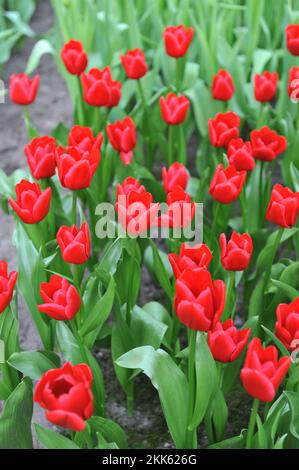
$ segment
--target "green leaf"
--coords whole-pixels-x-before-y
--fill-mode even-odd
[[[299,393],[298,393],[291,391],[284,391],[283,393],[286,397],[290,406],[291,414],[290,431],[293,436],[297,439],[299,439]]]
[[[169,273],[166,267],[169,263],[168,259],[166,255],[158,250],[154,242],[150,238],[149,240],[152,253],[152,264],[150,259],[148,259],[147,264],[153,266],[153,271],[161,286],[165,291],[168,297],[171,299],[173,298],[172,286],[169,277]],[[164,254],[164,262],[162,258],[163,254]]]
[[[133,310],[132,315],[130,327],[131,333],[134,340],[134,346],[144,346],[149,345],[156,349],[161,345],[163,339],[168,327],[165,323],[160,321],[156,319],[145,310],[137,306],[135,306]]]
[[[158,391],[161,404],[169,430],[177,448],[184,448],[187,425],[188,395],[188,385],[187,380],[183,372],[166,352],[160,349],[155,350],[150,346],[144,346],[130,351],[119,358],[116,362],[119,366],[131,369],[141,369],[150,379],[153,385]]]
[[[266,433],[259,415],[257,415],[256,418],[258,430],[257,436],[256,434],[255,439],[257,439],[258,443],[258,448],[261,449],[266,449],[268,448],[267,437]]]
[[[32,384],[31,379],[25,378],[15,389],[8,398],[4,406],[2,414],[0,418],[0,449],[29,449],[33,448],[31,429],[31,423],[33,407]]]
[[[246,432],[242,432],[239,436],[235,436],[231,438],[222,441],[211,445],[207,448],[212,449],[241,449],[245,447]]]
[[[117,447],[121,449],[128,449],[128,444],[126,435],[122,428],[118,424],[111,420],[100,417],[90,417],[89,423],[93,431],[100,433],[108,443],[116,443]]]
[[[59,433],[46,428],[36,423],[34,425],[38,440],[46,449],[81,449],[73,441],[63,436]]]
[[[45,39],[42,39],[35,43],[28,60],[26,69],[26,73],[29,74],[33,73],[38,66],[43,55],[48,54],[49,54],[53,55],[55,51],[52,45],[49,41]]]
[[[299,296],[299,292],[291,286],[281,281],[275,279],[271,279],[271,283],[279,290],[283,291],[286,294],[290,301],[292,301],[297,297]]]
[[[43,352],[37,351],[25,351],[23,352],[18,352],[14,353],[9,357],[8,362],[10,365],[32,379],[37,380],[40,378],[43,373],[50,369],[54,369],[58,367],[60,362],[59,357],[55,353],[48,351]]]

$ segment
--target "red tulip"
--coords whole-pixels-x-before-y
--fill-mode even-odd
[[[275,184],[272,190],[270,201],[267,209],[266,218],[267,220],[284,228],[288,228],[293,227],[296,223],[297,218],[299,210],[299,192],[294,192],[290,190],[290,189],[279,184]]]
[[[212,86],[212,95],[214,99],[223,101],[227,101],[231,99],[234,95],[235,89],[232,77],[228,71],[222,69],[217,72],[213,79]]]
[[[166,194],[173,190],[176,186],[180,186],[184,191],[189,183],[190,176],[185,166],[178,162],[174,162],[167,170],[165,166],[162,169],[162,175],[163,183]]]
[[[192,270],[198,268],[208,268],[209,265],[213,257],[211,252],[208,246],[204,244],[200,244],[195,246],[190,246],[182,242],[179,255],[172,253],[168,254],[169,260],[172,267],[175,278],[179,278],[186,268]]]
[[[189,194],[184,191],[180,186],[176,186],[173,190],[167,194],[167,212],[161,215],[159,219],[157,220],[157,224],[163,227],[172,228],[184,228],[190,225],[195,215],[196,205],[195,203],[191,202],[191,198]]]
[[[279,154],[285,151],[287,146],[287,142],[285,137],[279,135],[268,127],[264,126],[259,130],[253,130],[250,135],[251,143],[252,147],[253,155],[255,159],[268,162],[274,160],[277,156]]]
[[[244,365],[240,375],[242,383],[247,392],[253,397],[264,402],[269,402],[273,400],[278,388],[285,376],[291,364],[291,360],[290,357],[281,357],[278,361],[278,352],[275,346],[270,346],[263,348],[259,338],[254,338],[250,343],[247,352]]]
[[[34,224],[39,222],[45,218],[49,211],[52,192],[52,188],[48,188],[42,192],[38,183],[32,183],[23,179],[19,184],[16,185],[16,194],[17,198],[16,201],[10,198],[9,203],[22,221],[27,224]]]
[[[57,151],[56,146],[56,142],[54,138],[49,136],[45,136],[43,137],[38,137],[33,139],[30,143],[25,146],[24,151],[29,166],[32,174],[35,179],[39,179],[50,178],[55,174],[56,170],[56,157]]]
[[[38,305],[39,311],[44,313],[54,319],[62,321],[71,320],[76,314],[80,308],[81,300],[78,292],[74,286],[70,284],[67,280],[57,275],[53,275],[50,280],[50,282],[40,284],[40,294],[44,302],[43,304]]]
[[[145,57],[143,52],[140,48],[136,48],[130,51],[129,51],[124,55],[120,56],[121,61],[126,73],[127,77],[131,79],[139,79],[143,77],[146,73],[148,69]]]
[[[109,67],[105,67],[102,71],[98,69],[94,68],[87,73],[83,73],[81,76],[81,80],[83,88],[84,98],[87,104],[91,106],[106,107],[112,107],[117,106],[121,98],[121,83],[118,81],[112,79],[111,72]]]
[[[189,100],[184,96],[177,96],[173,93],[169,93],[166,97],[160,96],[160,108],[163,120],[170,125],[177,125],[182,123],[185,121],[190,105]]]
[[[116,188],[117,192],[117,198],[121,195],[127,195],[132,191],[140,193],[145,193],[146,191],[145,187],[137,180],[133,177],[129,177],[124,180],[122,184],[118,184]]]
[[[217,201],[223,204],[230,204],[237,199],[241,192],[246,179],[247,171],[242,171],[238,172],[234,166],[230,164],[225,170],[222,164],[217,166],[217,167],[211,182],[209,190],[210,195]]]
[[[227,147],[231,139],[237,138],[239,134],[240,118],[236,114],[232,112],[227,112],[225,113],[217,113],[214,119],[209,119],[208,123],[210,139],[212,145],[218,147]]]
[[[116,204],[116,210],[118,214],[118,217],[124,229],[129,233],[135,235],[140,235],[146,232],[153,224],[160,207],[159,203],[153,203],[153,199],[152,194],[148,192],[132,190],[126,194],[120,194],[117,199]]]
[[[100,162],[100,149],[103,138],[102,134],[98,134],[98,138],[94,139],[90,130],[77,127],[71,130],[69,138],[70,142],[75,142],[77,137],[77,143],[73,146],[67,146],[65,150],[59,146],[56,159],[58,169],[58,173],[62,186],[72,190],[77,190],[84,189],[90,186],[94,175]]]
[[[243,330],[238,331],[232,319],[229,319],[223,323],[218,322],[213,329],[208,332],[208,343],[212,354],[215,360],[224,363],[232,362],[237,359],[245,347],[251,333],[251,329],[247,328]]]
[[[221,262],[225,270],[232,271],[244,271],[248,266],[250,262],[251,256],[253,251],[253,247],[252,240],[250,235],[246,233],[241,235],[234,231],[232,234],[230,239],[227,244],[225,233],[220,234],[219,240],[221,251]]]
[[[12,102],[18,105],[30,105],[35,101],[40,82],[39,75],[35,75],[33,79],[31,79],[24,73],[18,74],[13,74],[10,78],[10,83],[9,88],[10,98]]]
[[[108,138],[113,148],[119,153],[124,165],[130,164],[133,157],[133,151],[136,146],[137,141],[136,136],[136,130],[134,122],[130,117],[125,117],[122,121],[118,120],[113,124],[109,124],[106,129]]]
[[[79,432],[84,430],[87,420],[93,415],[93,395],[91,391],[91,386],[93,379],[91,370],[89,366],[85,364],[79,364],[75,366],[68,362],[61,368],[55,369],[51,369],[44,373],[37,384],[34,396],[34,401],[40,404],[40,406],[46,410],[45,417],[52,423],[58,426]]]
[[[276,309],[277,321],[275,327],[275,334],[285,346],[290,351],[297,349],[299,344],[299,297],[298,297],[289,304],[279,304]]]
[[[288,94],[292,101],[297,103],[299,100],[299,67],[290,67],[289,75],[288,88]]]
[[[185,55],[189,47],[194,35],[194,31],[192,27],[188,28],[182,25],[177,26],[169,26],[164,29],[163,36],[165,45],[166,53],[170,56],[175,58],[179,58]]]
[[[68,263],[77,264],[84,264],[88,259],[90,255],[90,237],[88,225],[84,222],[79,230],[74,224],[70,227],[63,226],[58,230],[56,238],[61,251],[63,260]]]
[[[236,139],[231,139],[228,145],[227,155],[230,164],[235,166],[238,171],[251,171],[255,166],[255,161],[252,154],[252,148],[250,142],[245,142],[240,137]]]
[[[70,74],[80,76],[85,70],[87,66],[88,62],[88,58],[86,53],[81,42],[73,39],[71,39],[68,43],[64,44],[61,53],[61,58],[66,68]]]
[[[260,102],[264,102],[271,101],[274,97],[276,93],[279,76],[277,72],[270,73],[269,71],[264,71],[262,75],[256,73],[254,77],[254,91],[255,99]]]
[[[14,288],[17,281],[18,275],[17,271],[13,271],[8,275],[8,266],[6,261],[0,261],[0,314],[2,314],[12,300]]]
[[[290,24],[288,25],[287,25],[285,30],[286,32],[286,41],[287,47],[290,53],[298,57],[299,53],[299,25],[297,24]]]
[[[211,274],[205,269],[200,268],[196,269],[186,269],[176,281],[175,290],[175,298],[174,303],[175,311],[180,321],[189,328],[198,331],[207,331],[214,327],[219,320],[223,312],[225,304],[225,283],[221,280],[212,281]]]

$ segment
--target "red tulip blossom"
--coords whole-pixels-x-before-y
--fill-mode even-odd
[[[117,197],[121,196],[122,195],[127,195],[132,191],[140,193],[145,193],[146,191],[145,187],[137,180],[133,177],[129,177],[124,180],[122,184],[118,184],[116,189],[117,191]]]
[[[59,229],[56,236],[57,242],[60,248],[63,260],[68,263],[77,264],[84,264],[88,259],[90,255],[90,237],[88,225],[84,222],[79,230],[75,225],[70,226],[72,227],[63,226]]]
[[[131,117],[125,117],[122,121],[118,120],[113,124],[109,124],[106,129],[108,138],[113,148],[119,153],[124,165],[127,165],[131,163],[133,156],[133,151],[136,146],[137,141],[136,136],[136,130],[134,122]]]
[[[299,192],[294,192],[287,187],[283,187],[283,186],[279,184],[275,184],[272,190],[270,201],[267,209],[266,216],[267,220],[284,228],[288,228],[293,227],[296,223],[299,210]]]
[[[176,281],[174,305],[176,313],[181,322],[189,328],[198,331],[207,331],[213,328],[219,320],[223,312],[225,304],[225,283],[221,280],[217,280],[213,281],[210,273],[204,268],[186,269]]]
[[[0,261],[0,314],[2,314],[12,300],[15,285],[17,281],[18,275],[17,271],[13,271],[8,275],[8,266],[6,261]]]
[[[242,383],[247,392],[253,397],[264,402],[271,402],[274,398],[277,390],[284,378],[291,364],[291,357],[281,357],[278,361],[278,349],[273,345],[263,348],[259,338],[254,338],[250,343],[247,352],[244,365],[240,375]]]
[[[66,68],[70,74],[80,76],[85,70],[87,66],[88,62],[88,58],[86,53],[81,42],[77,40],[71,39],[68,43],[64,44],[61,53],[61,58]]]
[[[176,186],[180,186],[184,191],[189,183],[190,176],[185,166],[178,162],[174,162],[167,170],[165,166],[162,169],[162,175],[163,183],[166,194],[173,190]]]
[[[35,75],[33,79],[31,79],[24,73],[18,74],[13,74],[10,78],[9,92],[11,101],[16,104],[25,106],[31,104],[35,101],[39,86],[40,80],[39,75]]]
[[[208,124],[210,139],[212,145],[218,147],[227,147],[231,139],[236,139],[239,135],[240,118],[233,112],[229,112],[223,113],[217,113],[214,119],[209,119]]]
[[[243,330],[237,330],[232,319],[229,319],[223,323],[218,322],[213,329],[208,332],[208,344],[211,352],[215,360],[224,363],[232,362],[237,359],[245,347],[249,339],[251,333],[251,329],[247,328]]]
[[[215,100],[227,101],[231,99],[234,95],[235,89],[232,77],[228,71],[222,69],[217,72],[213,79],[212,86],[212,95]]]
[[[50,317],[62,321],[71,320],[76,314],[80,308],[81,301],[77,289],[64,278],[57,275],[52,275],[50,282],[40,284],[40,294],[44,302],[43,304],[38,305],[39,311],[44,313]]]
[[[254,77],[254,91],[255,99],[260,102],[266,102],[271,101],[274,97],[276,93],[279,76],[277,72],[272,73],[268,71],[264,71],[262,75],[256,73]]]
[[[180,186],[176,186],[172,191],[167,194],[167,212],[162,214],[157,221],[158,225],[169,228],[184,228],[190,225],[195,215],[196,208],[196,204],[193,202],[191,202],[191,198],[189,194],[184,191]]]
[[[277,321],[275,327],[275,334],[279,339],[283,343],[287,349],[291,351],[297,349],[299,345],[299,297],[298,297],[289,304],[279,304],[276,309]]]
[[[98,69],[94,68],[87,73],[83,73],[81,76],[81,80],[83,88],[84,98],[85,102],[91,106],[104,107],[112,107],[117,106],[121,98],[121,84],[119,81],[113,80],[111,75],[111,71],[109,67],[105,67],[102,71]]]
[[[91,128],[76,125],[71,128],[68,139],[69,146],[76,147],[83,153],[86,152],[92,153],[95,152],[100,153],[101,146],[103,141],[103,134],[99,133],[95,138]]]
[[[217,166],[217,167],[211,182],[209,190],[210,195],[217,201],[223,204],[230,204],[237,199],[241,192],[246,179],[247,171],[237,171],[233,165],[229,165],[225,170],[222,164]]]
[[[287,25],[285,30],[286,32],[286,44],[288,49],[290,53],[298,57],[299,53],[299,25],[297,24],[290,24],[288,25]]]
[[[250,262],[251,257],[253,250],[253,245],[251,237],[247,232],[241,235],[234,231],[232,234],[230,239],[227,244],[226,235],[223,233],[220,235],[219,240],[221,251],[221,262],[225,270],[232,271],[244,271],[248,266]]]
[[[160,96],[160,108],[162,117],[165,122],[169,125],[177,125],[181,124],[185,121],[190,105],[190,101],[184,96],[178,96],[173,93],[169,93],[166,97]]]
[[[125,70],[126,74],[129,79],[139,79],[143,77],[147,73],[148,69],[145,57],[143,52],[140,48],[135,48],[135,49],[128,51],[125,55],[121,55],[120,58],[123,66]]]
[[[277,133],[266,126],[265,126],[258,130],[253,130],[250,135],[251,142],[253,155],[255,159],[268,162],[274,160],[278,155],[286,150],[287,146],[287,142],[285,137],[277,134]]]
[[[172,253],[168,254],[169,261],[172,267],[175,278],[179,278],[186,269],[206,268],[207,269],[213,257],[211,252],[209,248],[206,244],[200,244],[195,246],[191,246],[186,243],[182,243],[180,249],[179,255]]]
[[[27,224],[34,224],[39,222],[45,218],[49,211],[52,193],[52,189],[51,188],[41,191],[39,184],[35,182],[33,183],[23,180],[18,184],[16,186],[16,200],[9,198],[9,203],[22,221]]]
[[[255,160],[253,157],[251,143],[249,142],[245,142],[240,137],[236,139],[231,139],[228,145],[227,156],[230,164],[235,166],[238,171],[252,171],[255,166]]]
[[[186,27],[182,25],[177,26],[170,26],[166,27],[163,33],[164,42],[167,55],[168,55],[177,59],[178,58],[183,57],[186,53],[189,47],[194,35],[194,31],[192,27]]]
[[[34,397],[34,401],[40,404],[40,406],[46,410],[45,417],[52,423],[58,426],[78,432],[84,430],[87,420],[93,415],[93,395],[91,389],[93,378],[91,370],[89,366],[85,364],[79,364],[74,366],[68,362],[61,368],[49,370],[43,374],[36,387]]]
[[[30,143],[25,146],[24,151],[29,166],[32,174],[35,179],[43,179],[53,177],[56,171],[56,157],[57,153],[56,142],[54,138],[49,136],[45,136],[43,137],[37,137],[33,139]]]
[[[294,66],[290,68],[289,74],[288,89],[288,94],[292,101],[297,103],[299,100],[299,67]]]
[[[145,233],[153,224],[157,216],[160,207],[159,203],[153,203],[153,199],[152,194],[148,192],[131,190],[129,193],[119,195],[116,202],[116,211],[117,211],[119,220],[124,228],[128,233],[136,236]]]

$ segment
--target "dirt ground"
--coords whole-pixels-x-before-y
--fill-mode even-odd
[[[143,376],[137,377],[137,396],[134,414],[132,418],[127,418],[125,397],[116,380],[111,362],[109,350],[96,351],[96,356],[101,364],[104,372],[107,392],[107,413],[110,418],[118,422],[127,431],[130,448],[167,448],[172,446],[171,440],[167,430],[161,410],[158,397],[148,380]],[[61,121],[71,125],[71,105],[64,82],[58,74],[55,66],[50,56],[44,56],[38,69],[41,81],[37,100],[30,108],[32,119],[41,133],[48,133]],[[23,148],[27,142],[26,133],[22,117],[22,109],[10,103],[8,97],[5,104],[1,104],[1,130],[0,149],[1,161],[0,166],[6,173],[10,174],[15,170],[26,165]],[[17,269],[16,254],[11,242],[13,231],[13,220],[0,212],[0,225],[1,229],[0,246],[0,259],[7,259],[10,269]],[[234,409],[231,413],[235,421],[229,424],[229,435],[237,434],[246,424],[250,400],[238,388],[232,399]],[[25,306],[21,305],[20,310],[22,347],[28,350],[40,348],[40,341]],[[54,22],[53,14],[49,0],[40,0],[30,26],[39,34],[47,32]],[[10,76],[13,72],[21,73],[24,69],[35,39],[26,41],[25,47],[20,51],[15,52],[5,68],[3,78],[7,86]],[[160,300],[164,297],[162,291],[153,285],[145,269],[141,297],[141,305],[150,300]],[[42,411],[39,407],[35,407],[34,414],[34,421],[46,426]],[[34,445],[38,447],[36,440]]]

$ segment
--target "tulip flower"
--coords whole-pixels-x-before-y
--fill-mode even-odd
[[[126,74],[129,79],[140,79],[146,74],[148,69],[145,57],[143,52],[140,48],[135,48],[135,49],[128,51],[125,55],[121,55],[120,58]]]
[[[194,35],[194,31],[192,27],[188,28],[182,25],[177,26],[170,26],[166,27],[163,33],[164,42],[167,55],[168,55],[177,59],[178,58],[183,57],[186,53],[189,47]]]
[[[279,304],[276,309],[277,321],[275,327],[275,334],[279,339],[283,343],[287,349],[291,351],[297,349],[299,345],[299,297],[298,297],[289,304]]]
[[[56,171],[56,157],[57,153],[56,142],[54,138],[49,136],[45,136],[43,137],[38,137],[33,139],[30,143],[25,146],[24,151],[29,166],[32,174],[35,179],[43,179],[53,177]]]
[[[160,207],[159,203],[153,203],[153,199],[152,194],[148,192],[132,190],[126,194],[120,194],[117,199],[116,204],[116,210],[118,214],[118,217],[123,227],[128,233],[136,236],[146,232],[152,225],[157,216]]]
[[[184,191],[189,183],[190,176],[185,166],[178,162],[174,162],[167,170],[165,166],[162,169],[162,175],[163,183],[166,194],[174,190],[175,186],[180,186]]]
[[[296,223],[297,218],[299,210],[299,192],[294,192],[288,188],[283,186],[279,184],[275,184],[272,190],[270,201],[267,209],[266,216],[267,220],[284,228],[289,228],[293,227]]]
[[[182,243],[180,249],[179,255],[172,253],[168,254],[169,261],[172,267],[175,278],[179,278],[186,269],[206,268],[207,269],[213,257],[211,252],[208,246],[204,244],[200,244],[195,246],[190,246],[186,243]]]
[[[87,73],[84,72],[81,76],[81,80],[82,84],[85,102],[91,106],[104,107],[112,107],[117,106],[121,98],[121,82],[112,79],[110,67],[105,67],[102,71],[98,69],[94,68]]]
[[[227,101],[231,99],[234,95],[235,89],[232,77],[228,71],[222,69],[217,72],[213,79],[212,84],[212,95],[215,100]]]
[[[58,426],[78,432],[85,430],[86,422],[93,414],[93,395],[91,391],[91,385],[93,381],[93,377],[90,367],[85,364],[79,364],[74,366],[68,362],[61,368],[55,369],[51,369],[43,374],[36,387],[34,397],[34,401],[46,410],[45,417],[52,423]]]
[[[209,190],[210,195],[217,201],[223,204],[230,204],[237,199],[241,192],[246,179],[246,171],[242,171],[238,172],[234,166],[230,164],[225,170],[222,164],[217,166],[217,167],[211,182]]]
[[[16,186],[16,200],[9,198],[9,203],[22,221],[26,224],[35,224],[44,219],[49,212],[52,192],[51,188],[41,191],[39,184],[35,182],[33,183],[23,180],[18,184]]]
[[[240,137],[236,139],[231,139],[228,145],[227,155],[230,165],[233,165],[239,171],[252,171],[255,166],[255,161],[252,154],[252,148],[250,142],[245,142]]]
[[[60,321],[72,320],[72,319],[80,309],[81,300],[78,292],[74,286],[70,284],[67,280],[57,275],[52,275],[50,282],[40,284],[40,294],[44,302],[43,304],[38,305],[39,311],[44,313],[50,317]]]
[[[269,127],[265,126],[258,130],[253,130],[250,135],[251,142],[253,155],[255,159],[268,162],[274,160],[278,155],[286,150],[287,144],[286,137],[278,135],[275,131],[272,131]]]
[[[86,53],[81,42],[73,39],[71,39],[68,43],[64,44],[61,53],[61,58],[67,70],[70,74],[80,76],[85,70],[87,66],[88,62],[88,58]]]
[[[250,262],[251,257],[253,250],[253,246],[251,236],[247,233],[241,235],[234,231],[231,236],[231,237],[227,244],[225,233],[222,233],[219,238],[219,242],[221,251],[221,262],[225,270],[232,271],[244,271],[248,266]]]
[[[40,80],[39,75],[35,75],[33,79],[30,79],[26,73],[18,74],[13,74],[10,78],[9,92],[11,101],[18,105],[26,106],[31,104],[35,101],[39,86]]]
[[[242,383],[247,392],[253,397],[264,402],[271,402],[275,397],[276,391],[283,380],[291,364],[291,360],[290,357],[281,357],[278,361],[278,349],[274,346],[270,346],[263,348],[259,338],[254,338],[250,343],[246,355],[245,362],[240,375]]]
[[[62,257],[65,262],[75,264],[84,264],[88,259],[90,255],[90,237],[88,225],[84,222],[79,230],[74,224],[70,227],[63,226],[58,230],[56,238],[61,251]]]
[[[158,225],[169,228],[184,228],[188,226],[192,221],[195,215],[196,205],[195,203],[191,202],[191,198],[189,194],[184,191],[180,186],[176,186],[173,191],[169,192],[166,200],[168,208],[166,213],[162,214],[157,221]]]
[[[288,49],[290,53],[298,57],[299,53],[299,25],[297,24],[290,24],[288,25],[287,25],[285,30],[286,34],[286,44]]]
[[[245,347],[249,339],[251,333],[251,329],[247,328],[243,330],[237,330],[232,319],[229,319],[223,323],[217,322],[213,329],[208,331],[208,344],[211,352],[215,360],[224,363],[232,362],[237,359]]]
[[[185,121],[190,105],[190,101],[184,96],[178,96],[173,93],[169,93],[166,97],[160,96],[160,104],[161,114],[163,119],[167,124],[172,126],[181,124]]]
[[[186,269],[176,281],[174,305],[176,314],[182,323],[192,330],[201,331],[207,331],[214,327],[221,317],[225,304],[225,283],[221,280],[212,281],[211,274],[204,268]]]
[[[236,139],[239,135],[240,118],[234,113],[229,111],[225,113],[217,113],[214,119],[209,119],[208,124],[210,139],[212,145],[218,147],[227,147],[231,139]]]
[[[260,102],[266,102],[271,101],[274,97],[276,93],[279,76],[277,72],[272,73],[268,71],[264,71],[262,75],[256,73],[254,77],[254,91],[255,99]]]
[[[137,180],[133,177],[129,177],[124,180],[122,184],[118,184],[116,188],[117,192],[117,197],[121,196],[122,195],[127,195],[132,191],[140,193],[145,193],[146,191],[145,187]]]
[[[291,98],[293,102],[298,102],[299,100],[299,67],[294,66],[290,68],[289,74],[288,89],[288,94],[290,98]]]
[[[87,152],[91,153],[95,152],[99,153],[100,151],[103,140],[103,134],[99,133],[95,138],[91,128],[76,125],[71,128],[68,139],[69,146],[78,148],[82,153]]]
[[[113,124],[109,124],[106,129],[108,138],[113,148],[119,153],[124,165],[127,165],[131,163],[133,156],[133,151],[136,146],[137,141],[136,136],[136,130],[134,122],[130,117],[125,117],[122,121],[118,120]]]
[[[8,275],[8,266],[6,261],[0,261],[0,314],[2,314],[12,300],[14,288],[17,281],[18,275],[17,271],[13,271]]]

